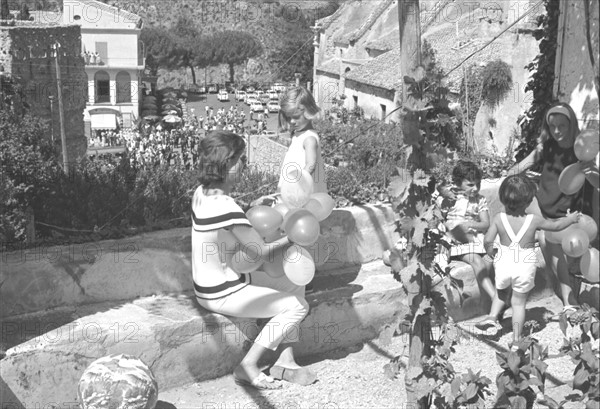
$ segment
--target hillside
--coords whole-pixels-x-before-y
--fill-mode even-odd
[[[250,61],[243,67],[236,67],[236,81],[248,81],[269,82],[280,79],[289,80],[293,78],[294,68],[289,63],[312,67],[312,40],[313,34],[310,28],[316,18],[321,18],[334,12],[337,5],[328,1],[296,2],[274,2],[257,0],[248,2],[229,0],[214,1],[184,0],[171,1],[151,0],[108,0],[107,3],[125,9],[141,16],[146,26],[157,26],[172,27],[180,17],[190,17],[197,22],[196,27],[200,32],[208,34],[229,29],[243,31],[257,38],[263,46],[264,51],[263,55]],[[221,67],[214,67],[209,74],[209,82],[223,82],[226,78],[226,70]],[[301,59],[295,58],[290,62],[285,62],[294,55],[301,56]],[[197,81],[203,81],[203,71]],[[185,80],[191,83],[191,75]],[[301,11],[297,5],[304,4]]]
[[[179,17],[190,17],[196,21],[196,28],[202,33],[208,34],[229,29],[247,32],[258,39],[263,46],[264,51],[262,56],[249,61],[245,66],[236,67],[236,81],[247,81],[268,82],[276,80],[292,80],[295,68],[292,64],[303,65],[303,71],[310,75],[306,67],[312,67],[312,42],[313,34],[310,28],[316,19],[325,17],[331,14],[337,9],[339,0],[315,0],[301,1],[283,0],[279,1],[261,0],[242,1],[230,0],[102,0],[107,4],[125,9],[142,17],[145,27],[152,26],[172,27]],[[24,2],[31,9],[56,10],[62,8],[62,0],[9,0],[11,10],[18,10]],[[162,80],[167,80],[168,85],[177,86],[192,83],[189,71],[181,70],[181,72],[163,73]],[[208,82],[224,82],[227,77],[225,67],[212,67],[207,75]],[[204,70],[198,70],[198,82],[204,82]],[[312,79],[303,77],[303,82]]]

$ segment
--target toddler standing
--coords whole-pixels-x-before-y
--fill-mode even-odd
[[[511,303],[513,311],[512,323],[513,329],[513,342],[519,341],[522,337],[523,326],[525,319],[527,295],[533,289],[537,265],[537,253],[539,249],[535,247],[535,238],[537,230],[554,231],[559,231],[578,221],[580,213],[572,213],[558,219],[546,219],[536,214],[526,214],[527,207],[531,204],[536,193],[536,188],[525,176],[515,175],[506,178],[502,183],[499,190],[499,197],[501,202],[505,207],[505,211],[498,214],[494,217],[484,239],[487,255],[492,258],[495,270],[497,291],[493,298],[490,315],[475,325],[479,330],[486,330],[491,327],[501,328],[498,317],[507,300],[512,289]],[[501,244],[497,247],[497,254],[494,254],[494,241],[497,235]]]

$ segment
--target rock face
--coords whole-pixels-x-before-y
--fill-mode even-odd
[[[84,409],[101,408],[128,409],[153,409],[156,405],[158,398],[158,385],[151,371],[141,360],[129,355],[120,354],[103,357],[91,363],[82,375],[78,389],[78,397]]]

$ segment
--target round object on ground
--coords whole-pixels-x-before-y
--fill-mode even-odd
[[[78,384],[78,397],[83,409],[101,408],[124,409],[154,409],[158,399],[158,385],[150,369],[139,359],[133,356],[123,354],[101,357],[90,364],[84,372]]]

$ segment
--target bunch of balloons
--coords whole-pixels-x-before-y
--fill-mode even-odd
[[[587,215],[581,215],[579,221],[565,229],[557,232],[547,232],[545,235],[547,241],[556,244],[561,244],[563,250],[566,255],[576,258],[581,257],[580,266],[581,272],[588,281],[595,282],[600,281],[599,270],[599,253],[597,249],[593,248],[589,248],[589,243],[595,239],[598,233],[598,227],[593,218]]]
[[[577,258],[581,257],[580,266],[581,272],[590,282],[600,282],[599,269],[599,253],[597,249],[589,247],[589,243],[595,239],[598,233],[598,228],[594,220],[587,215],[583,215],[577,223],[560,232],[550,232],[546,234],[546,239],[550,242],[561,244],[566,255]],[[583,173],[586,166],[585,162],[589,162],[595,159],[600,150],[597,130],[588,129],[581,132],[576,138],[574,145],[574,151],[579,162],[567,166],[560,175],[558,181],[560,192],[569,195],[577,193],[583,186],[586,179],[595,187],[599,188],[598,171]]]
[[[590,130],[583,130],[576,138],[574,145],[574,151],[579,162],[570,165],[565,168],[560,175],[558,182],[560,191],[565,194],[571,195],[579,191],[583,186],[586,179],[594,186],[598,189],[598,172],[594,172],[584,173],[584,162],[589,162],[595,159],[599,152],[600,148],[598,136],[598,131]]]
[[[294,284],[302,286],[307,284],[313,279],[316,267],[325,263],[329,255],[325,250],[328,247],[320,233],[320,222],[326,219],[333,211],[336,202],[326,193],[313,193],[314,183],[310,174],[304,170],[292,167],[285,175],[280,186],[281,198],[283,202],[272,207],[258,204],[247,211],[246,216],[255,229],[267,243],[275,241],[283,236],[287,235],[292,244],[278,249],[273,253],[273,257],[264,263],[259,256],[254,258],[242,249],[232,256],[231,268],[238,273],[249,273],[261,268],[264,272],[273,277],[277,277],[285,274]],[[307,247],[315,247],[314,258]]]

